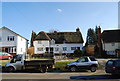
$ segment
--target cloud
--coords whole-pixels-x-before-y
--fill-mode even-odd
[[[62,12],[62,9],[57,9],[57,12]]]

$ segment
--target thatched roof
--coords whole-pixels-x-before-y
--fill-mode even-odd
[[[102,34],[103,43],[104,42],[120,42],[120,29],[116,30],[104,30]]]
[[[81,33],[79,32],[56,32],[54,33],[47,33],[50,38],[55,40],[56,43],[83,43],[83,39]]]
[[[52,40],[50,38],[45,32],[41,31],[41,33],[40,31],[35,39],[36,40]]]
[[[40,32],[36,38],[36,40],[50,40],[54,39],[56,44],[65,43],[83,43],[84,42],[82,36],[81,32],[79,31],[75,31],[77,32],[58,32],[50,33]]]

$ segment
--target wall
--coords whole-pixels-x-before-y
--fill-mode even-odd
[[[48,48],[53,47],[53,53],[57,54],[64,53],[74,53],[74,50],[71,50],[71,47],[80,47],[80,50],[82,50],[83,44],[82,43],[80,44],[81,43],[77,44],[54,44],[50,45],[49,41],[39,41],[42,42],[38,44],[38,41],[34,41],[34,53],[37,54],[42,54],[46,52],[46,47],[50,47]],[[43,48],[43,51],[38,51],[38,48]],[[62,47],[67,47],[67,50],[66,51],[62,49],[64,48]],[[56,50],[57,47],[58,50]],[[49,51],[50,53],[50,50]]]
[[[83,44],[56,44],[53,46],[50,47],[54,47],[54,53],[74,53],[74,50],[71,50],[71,47],[80,47],[80,50],[82,50]],[[64,52],[63,47],[67,47],[67,50],[65,51]],[[59,48],[59,50],[57,51],[55,51],[55,48]]]
[[[0,36],[2,40],[0,42],[0,47],[5,47],[16,46],[17,44],[17,35],[7,30],[3,29],[1,29],[0,32]],[[14,36],[14,41],[8,41],[7,37],[8,39],[8,36]],[[2,33],[2,34],[1,35],[1,33]]]
[[[116,43],[112,42],[114,43],[104,43],[103,46],[103,50],[107,51],[107,54],[110,55],[115,55],[115,50],[119,48],[119,45],[120,43]]]
[[[38,41],[34,41],[33,44],[34,42],[34,50],[35,54],[41,54],[45,53],[46,49],[46,47],[49,47],[49,40],[45,40],[43,41],[39,41],[39,44]],[[43,51],[38,51],[38,48],[43,48]]]
[[[19,36],[17,36],[17,54],[23,54],[27,52],[27,42],[28,44],[27,40]]]

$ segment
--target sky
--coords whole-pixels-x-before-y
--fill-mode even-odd
[[[97,24],[99,26],[101,26],[102,30],[118,29],[118,3],[116,2],[2,2],[2,23],[1,27],[5,26],[26,38],[30,40],[30,38],[32,30],[38,33],[41,31],[49,32],[51,30],[57,30],[61,32],[75,32],[77,27],[79,27],[82,34],[84,40],[86,40],[87,30],[90,28],[95,28]]]

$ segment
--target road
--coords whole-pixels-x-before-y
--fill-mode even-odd
[[[69,79],[74,80],[78,79],[83,80],[95,80],[104,79],[102,80],[109,79],[118,79],[116,80],[120,79],[120,77],[116,76],[118,77],[114,76],[114,77],[110,75],[105,73],[104,70],[98,70],[95,72],[86,71],[76,72],[51,72],[43,73],[31,72],[27,73],[29,72],[23,72],[9,73],[2,73],[2,79]]]

